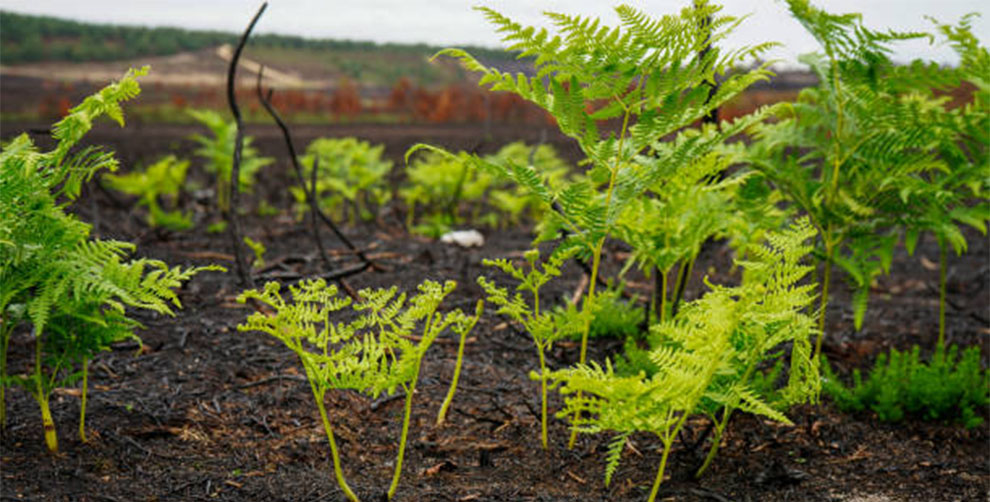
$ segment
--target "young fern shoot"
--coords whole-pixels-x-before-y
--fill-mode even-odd
[[[559,33],[523,26],[489,8],[478,8],[500,33],[510,50],[534,61],[535,75],[508,73],[486,66],[462,49],[446,49],[437,54],[457,58],[466,69],[481,73],[480,84],[494,91],[510,91],[546,110],[556,121],[562,133],[577,141],[590,167],[585,178],[552,188],[532,166],[517,164],[507,159],[472,158],[478,167],[514,180],[539,198],[545,209],[553,208],[544,222],[541,240],[555,239],[563,229],[569,233],[562,246],[578,248],[591,265],[589,288],[582,305],[585,316],[579,360],[584,363],[603,248],[623,211],[661,178],[671,165],[691,159],[699,141],[685,142],[662,158],[653,155],[664,137],[696,122],[758,80],[766,79],[769,73],[765,65],[748,72],[726,73],[740,62],[759,55],[774,44],[767,43],[727,52],[701,50],[724,39],[743,20],[718,14],[720,7],[706,4],[655,20],[628,5],[615,8],[622,27],[610,28],[593,19],[557,13],[546,13]],[[725,78],[713,94],[708,84],[718,78]]]
[[[406,293],[398,294],[396,288],[359,291],[360,301],[353,303],[350,297],[338,296],[338,288],[321,280],[306,280],[289,288],[293,301],[282,299],[279,283],[269,281],[262,290],[246,290],[237,299],[242,302],[253,299],[274,309],[273,316],[256,312],[237,328],[242,331],[261,331],[276,337],[298,356],[305,370],[330,445],[336,481],[348,499],[357,502],[358,498],[345,480],[331,422],[324,403],[326,392],[333,389],[350,389],[375,397],[384,392],[393,393],[400,387],[405,394],[402,429],[392,482],[386,494],[388,500],[395,495],[399,482],[411,415],[412,400],[418,380],[421,362],[426,351],[436,338],[449,327],[456,333],[466,335],[478,320],[456,309],[444,314],[436,312],[441,302],[457,286],[452,280],[442,284],[428,280],[419,285],[417,294],[408,299]],[[348,307],[358,316],[351,321],[334,321],[330,318]],[[414,343],[413,336],[418,329],[419,342]]]
[[[478,276],[478,282],[488,295],[487,300],[499,307],[497,313],[507,316],[521,324],[532,337],[537,350],[539,365],[539,374],[531,373],[531,378],[541,381],[541,444],[544,449],[548,448],[547,380],[548,374],[545,357],[546,352],[552,347],[553,342],[572,329],[559,324],[570,318],[555,315],[553,311],[541,311],[539,291],[550,279],[560,275],[560,267],[574,252],[559,252],[552,254],[546,262],[540,263],[538,250],[534,249],[525,253],[528,271],[521,269],[506,259],[484,260],[485,265],[497,268],[519,281],[515,295],[511,297],[506,289],[498,287],[495,283],[483,276]],[[531,304],[523,297],[523,293],[529,293],[532,297]],[[584,318],[574,318],[580,323]]]
[[[660,439],[662,450],[659,468],[649,496],[651,502],[655,499],[662,481],[673,442],[689,417],[700,413],[713,414],[713,410],[723,409],[706,465],[714,455],[731,411],[738,409],[789,424],[789,420],[751,387],[750,380],[760,362],[781,356],[772,352],[787,342],[792,342],[790,380],[782,393],[788,403],[817,399],[819,380],[817,363],[812,359],[810,339],[814,322],[803,313],[813,298],[814,284],[798,285],[811,268],[800,263],[811,249],[804,242],[814,236],[814,231],[806,221],[800,221],[791,228],[770,236],[770,245],[755,251],[753,261],[740,263],[747,270],[742,286],[732,288],[717,286],[701,298],[688,304],[675,316],[652,327],[662,342],[649,354],[658,371],[653,375],[618,376],[608,361],[604,367],[594,362],[550,373],[550,379],[565,397],[566,407],[558,414],[572,421],[573,430],[582,433],[613,432],[617,434],[607,452],[606,485],[610,482],[619,462],[625,438],[636,431],[652,432]]]
[[[440,426],[445,422],[447,413],[452,402],[458,385],[467,335],[471,332],[483,313],[484,307],[484,300],[478,300],[474,317],[470,318],[466,321],[455,322],[451,328],[454,333],[459,335],[459,339],[455,367],[450,386],[443,402],[437,416],[436,425]]]

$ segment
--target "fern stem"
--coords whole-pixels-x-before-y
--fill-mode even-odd
[[[940,238],[939,241],[940,254],[939,258],[940,262],[939,271],[939,329],[936,347],[936,356],[940,355],[944,356],[945,342],[945,325],[946,303],[947,281],[947,257],[946,246],[944,240]]]
[[[58,452],[57,435],[49,404],[48,394],[43,383],[43,376],[41,367],[42,345],[42,334],[36,331],[35,362],[35,370],[36,392],[33,393],[39,405],[42,417],[42,422],[44,433],[44,439],[49,452],[54,454]]]
[[[677,282],[675,286],[673,300],[671,308],[671,316],[673,317],[677,314],[679,305],[682,299],[688,282],[693,272],[693,268],[698,254],[695,254],[680,266]]]
[[[660,486],[663,480],[666,465],[670,451],[670,445],[665,443],[658,471],[649,496],[648,498],[648,502],[654,502]]]
[[[324,403],[324,394],[318,390],[312,378],[308,378],[325,430],[331,450],[332,459],[335,476],[339,486],[349,501],[354,502],[359,502],[358,498],[351,489],[345,480],[342,469],[338,450],[332,429]]]
[[[45,442],[49,452],[53,454],[58,453],[58,444],[56,431],[53,419],[51,414],[48,397],[42,393],[36,394],[36,397],[41,411]]]
[[[454,373],[452,379],[451,384],[437,416],[436,425],[439,426],[444,423],[449,408],[451,404],[456,391],[462,366],[464,349],[467,335],[471,330],[466,330],[461,333],[456,357]]]
[[[660,310],[658,314],[658,322],[664,322],[667,318],[667,301],[668,279],[669,271],[665,270],[660,274],[661,283],[660,284],[661,288],[659,292],[660,304]]]
[[[656,478],[653,485],[649,496],[647,502],[654,502],[658,493],[661,484],[663,480],[665,469],[672,446],[674,440],[677,436],[686,420],[688,414],[683,414],[672,431],[665,438],[661,438],[664,447]]]
[[[595,292],[602,251],[607,235],[601,238],[596,247],[593,257],[592,269],[588,288],[588,293],[581,308],[584,315],[584,323],[579,358],[579,364],[584,364],[587,356],[587,345],[593,313]],[[568,449],[572,449],[576,441],[577,433],[576,428],[572,430],[568,443]],[[610,184],[609,191],[609,200],[610,198],[615,176],[613,174],[613,180]],[[578,398],[582,394],[578,392]]]
[[[6,317],[0,308],[0,431],[6,428],[6,406],[5,393],[7,378],[7,355],[10,336],[12,332],[13,322]]]
[[[79,435],[80,439],[83,443],[88,442],[85,431],[85,420],[87,403],[88,379],[88,372],[89,358],[84,356],[82,364],[82,377],[81,400],[81,404],[79,426]]]
[[[831,277],[833,252],[832,246],[827,235],[825,240],[826,250],[826,254],[823,273],[821,298],[820,302],[818,326],[819,331],[812,360],[817,361],[821,354],[821,349],[825,333],[826,314],[829,297],[829,289]]]
[[[399,449],[392,481],[389,489],[387,493],[387,500],[391,500],[395,494],[399,483],[404,452],[406,446],[411,413],[412,400],[417,382],[420,369],[419,361],[417,362],[414,373],[411,385],[406,390],[406,396],[404,412],[404,416],[400,439]]]
[[[696,479],[701,477],[714,459],[719,449],[723,434],[733,409],[727,407],[723,409],[723,416],[715,425],[713,433],[711,446],[702,464],[694,475]]]
[[[537,342],[537,349],[539,358],[540,370],[541,392],[541,443],[544,450],[548,450],[548,418],[547,395],[547,380],[545,358],[543,346]]]

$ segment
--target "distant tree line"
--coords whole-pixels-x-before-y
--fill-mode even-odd
[[[238,38],[237,34],[166,27],[148,27],[85,23],[52,17],[28,15],[0,10],[0,63],[11,64],[45,61],[67,61],[71,62],[120,60],[144,56],[158,56],[198,50],[226,43],[235,44]],[[317,39],[263,33],[252,38],[252,46],[275,48],[359,52],[384,51],[425,57],[433,54],[439,48],[421,44],[380,44],[368,41]],[[473,53],[485,59],[500,61],[513,60],[513,55],[500,50],[472,48]]]

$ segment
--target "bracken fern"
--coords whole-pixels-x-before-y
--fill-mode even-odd
[[[268,282],[262,290],[246,290],[237,299],[242,302],[255,300],[275,310],[273,314],[256,312],[237,328],[242,331],[261,331],[279,339],[300,358],[322,420],[331,450],[334,471],[338,484],[349,500],[359,500],[345,480],[331,422],[324,404],[326,391],[348,389],[376,397],[384,392],[393,393],[400,387],[405,393],[404,417],[393,479],[387,494],[388,500],[393,497],[398,486],[411,415],[411,408],[423,356],[435,339],[448,328],[463,337],[473,328],[481,312],[480,305],[473,319],[456,309],[444,314],[436,312],[442,301],[457,286],[452,280],[442,284],[428,280],[419,285],[417,294],[410,297],[393,287],[389,289],[366,289],[358,292],[360,300],[353,304],[351,298],[338,296],[338,288],[321,280],[305,280],[295,286],[289,286],[292,301],[283,299],[278,282]],[[349,308],[355,315],[344,321],[333,319]],[[416,329],[421,329],[418,340],[414,338]]]
[[[146,73],[146,69],[128,72],[121,81],[108,86],[70,110],[70,114],[54,126],[55,150],[40,153],[25,133],[17,137],[0,154],[0,422],[5,418],[2,390],[11,383],[25,387],[40,405],[47,448],[57,452],[57,439],[48,401],[53,390],[82,378],[82,398],[79,433],[84,442],[88,360],[120,339],[136,338],[132,330],[139,325],[125,314],[128,306],[172,315],[172,308],[181,306],[174,290],[199,271],[221,269],[217,267],[171,268],[161,261],[146,259],[124,260],[135,247],[130,243],[90,238],[90,226],[64,210],[79,193],[82,184],[101,169],[116,169],[117,164],[111,153],[89,146],[74,154],[72,148],[92,126],[93,120],[104,114],[124,125],[120,103],[140,93],[136,78]],[[28,370],[25,374],[8,377],[7,351],[13,330],[25,323],[31,324],[35,345],[34,362],[18,365]],[[81,364],[81,373],[74,369]]]

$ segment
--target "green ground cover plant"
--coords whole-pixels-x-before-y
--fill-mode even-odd
[[[648,499],[652,502],[657,496],[672,445],[688,418],[698,415],[708,415],[715,424],[711,447],[699,475],[714,458],[731,415],[736,409],[790,424],[778,408],[791,404],[817,400],[820,385],[817,362],[812,357],[811,338],[815,332],[814,320],[805,313],[813,301],[817,286],[805,280],[813,267],[805,263],[813,247],[807,243],[816,233],[807,220],[800,220],[791,227],[768,237],[768,244],[752,249],[752,260],[739,263],[745,271],[742,285],[733,288],[709,284],[711,291],[699,299],[686,304],[678,314],[655,325],[652,330],[661,340],[649,355],[658,370],[651,375],[619,376],[607,360],[604,366],[594,362],[552,372],[549,378],[565,398],[565,407],[557,415],[570,421],[575,432],[595,434],[608,431],[616,434],[608,450],[605,480],[609,485],[629,434],[642,431],[654,433],[664,446],[659,469]],[[754,389],[754,376],[764,364],[790,357],[787,384],[777,392],[782,402],[772,403]]]
[[[463,339],[476,323],[481,311],[480,304],[473,318],[456,309],[443,313],[437,312],[441,302],[457,286],[452,280],[442,284],[428,280],[419,285],[417,293],[410,297],[393,287],[389,289],[365,289],[358,292],[359,300],[338,296],[338,288],[321,280],[305,280],[289,288],[291,300],[282,298],[278,282],[268,282],[262,290],[247,290],[237,297],[240,302],[255,301],[275,311],[271,314],[256,312],[237,328],[242,331],[260,331],[279,339],[299,357],[312,391],[330,446],[336,480],[349,501],[358,501],[357,497],[345,480],[331,422],[324,403],[326,393],[330,390],[350,389],[374,397],[384,393],[395,393],[400,387],[405,394],[403,422],[393,477],[385,498],[391,499],[397,490],[410,422],[412,402],[419,376],[422,358],[434,340],[448,328]],[[342,316],[349,310],[355,315],[350,317]],[[419,330],[418,340],[413,335]]]
[[[316,197],[321,207],[330,214],[343,218],[345,211],[352,224],[358,220],[372,220],[391,198],[392,194],[387,178],[392,168],[392,162],[382,158],[385,145],[373,145],[368,142],[354,138],[318,138],[310,143],[301,161],[306,179],[310,179],[316,165]],[[300,187],[291,187],[291,191],[297,203],[297,215],[305,214],[309,209],[305,192]]]
[[[111,188],[138,197],[138,205],[146,207],[148,211],[146,220],[150,227],[161,227],[171,230],[187,230],[193,226],[191,216],[180,209],[166,210],[159,200],[166,200],[165,204],[174,207],[185,184],[189,161],[177,159],[173,154],[162,158],[150,165],[123,175],[104,174],[101,179]]]
[[[859,370],[854,370],[852,386],[845,387],[826,363],[824,369],[823,389],[842,411],[858,413],[870,410],[883,422],[899,422],[911,416],[927,420],[953,420],[973,429],[984,422],[979,413],[990,405],[990,373],[982,368],[979,346],[968,347],[960,356],[956,346],[951,346],[946,353],[939,349],[928,362],[920,360],[920,347],[915,346],[909,351],[890,350],[889,354],[880,354],[865,381]]]
[[[398,190],[406,206],[406,226],[413,232],[434,237],[438,237],[468,220],[475,224],[497,227],[520,223],[523,214],[538,219],[545,209],[542,203],[529,191],[496,172],[478,168],[465,151],[455,155],[429,148],[407,163],[406,173],[409,183]],[[522,142],[513,142],[502,147],[499,151],[484,158],[497,163],[510,163],[529,166],[550,186],[560,186],[570,169],[550,145],[527,145]],[[407,160],[415,150],[407,154]]]
[[[191,137],[199,146],[195,154],[205,160],[204,169],[217,177],[217,208],[225,215],[230,209],[230,182],[237,126],[235,122],[227,119],[221,114],[212,110],[188,110],[188,114],[209,130],[212,136],[196,134]],[[254,185],[258,172],[265,166],[275,162],[272,158],[260,156],[259,152],[251,145],[253,138],[245,137],[241,156],[239,176],[240,190],[249,192]]]
[[[174,290],[197,273],[206,270],[223,270],[218,267],[170,268],[159,260],[125,258],[136,247],[129,243],[90,237],[91,226],[65,210],[79,194],[83,183],[102,169],[115,170],[118,164],[112,153],[95,146],[72,151],[73,147],[91,129],[93,121],[103,114],[123,126],[123,113],[120,103],[139,95],[140,89],[136,79],[148,70],[129,71],[119,82],[109,85],[70,110],[69,114],[53,127],[54,150],[41,153],[26,133],[7,144],[0,156],[0,260],[0,424],[5,420],[4,388],[14,384],[30,392],[39,405],[47,448],[54,453],[59,448],[49,402],[53,389],[82,380],[82,400],[79,424],[80,439],[86,441],[85,428],[88,364],[92,357],[115,342],[136,337],[134,330],[141,325],[128,315],[127,308],[139,308],[170,315],[181,305]],[[7,359],[10,338],[18,328],[29,326],[35,347],[33,361],[14,361],[14,365],[25,372],[11,376]]]
[[[607,337],[623,339],[640,339],[642,333],[644,316],[643,309],[636,304],[637,298],[624,299],[622,284],[618,287],[607,287],[600,292],[596,301],[589,333],[589,339],[595,339]],[[579,341],[582,335],[581,327],[582,323],[572,321],[581,317],[581,312],[576,305],[564,299],[564,305],[559,305],[554,308],[555,315],[571,319],[558,321],[558,325],[578,326],[576,331],[563,333],[563,337]]]

